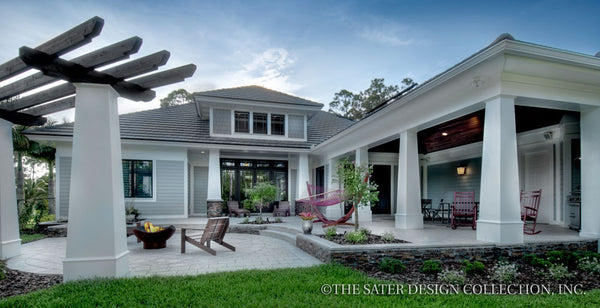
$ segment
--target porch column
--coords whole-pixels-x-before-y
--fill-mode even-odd
[[[0,119],[0,259],[5,260],[15,256],[20,255],[21,242],[19,232],[17,206],[13,153],[12,132],[12,123],[4,120]]]
[[[600,130],[600,108],[597,107],[581,111],[580,125],[581,147],[581,225],[580,236],[600,238],[600,190],[598,184],[598,176],[600,173],[600,138],[597,137]]]
[[[402,229],[423,229],[423,216],[421,212],[420,191],[419,162],[417,136],[416,131],[405,131],[400,134],[399,157],[398,166],[397,211],[395,217],[395,227]]]
[[[361,165],[367,167],[369,163],[368,160],[368,147],[362,147],[355,150],[355,162],[357,166]],[[358,210],[359,219],[359,223],[368,223],[372,222],[372,213],[371,204],[361,206]],[[354,220],[354,214],[352,219]]]
[[[208,185],[207,198],[208,217],[217,217],[221,216],[221,212],[222,206],[223,201],[221,195],[221,186],[220,163],[220,154],[219,149],[209,149]]]
[[[309,179],[309,168],[308,153],[300,153],[298,156],[298,160],[297,183],[297,188],[296,192],[298,194],[296,199],[300,199],[308,197],[307,182]]]
[[[117,100],[119,94],[107,85],[78,83],[76,87],[75,119],[73,141],[72,160],[66,256],[63,262],[63,278],[67,281],[97,277],[117,277],[126,275],[129,270],[128,254],[126,238],[125,215],[120,135]]]
[[[486,103],[483,142],[480,205],[476,235],[478,240],[499,243],[523,243],[523,224],[520,218],[520,198],[516,133],[514,102],[514,97],[501,96]]]
[[[340,184],[337,178],[337,166],[339,162],[339,158],[330,158],[328,164],[328,184],[324,192],[336,190],[340,189]],[[330,206],[324,206],[319,208],[319,211],[330,219],[336,219],[341,217],[345,215],[343,212],[342,205],[334,205]]]

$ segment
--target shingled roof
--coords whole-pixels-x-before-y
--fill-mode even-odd
[[[307,133],[308,137],[306,142],[257,139],[249,139],[222,137],[211,137],[209,131],[209,121],[200,119],[197,115],[194,103],[186,104],[120,115],[120,126],[121,138],[125,140],[137,140],[207,144],[274,147],[279,148],[290,148],[307,149],[326,140],[352,124],[351,120],[322,111],[317,112],[308,122]],[[69,123],[29,130],[25,134],[39,136],[61,136],[70,137],[73,133],[73,123]]]
[[[233,99],[249,100],[263,102],[269,102],[317,107],[321,108],[325,105],[308,100],[262,87],[253,85],[251,86],[247,86],[214,90],[201,92],[195,92],[194,96],[198,98],[205,97],[228,98]]]

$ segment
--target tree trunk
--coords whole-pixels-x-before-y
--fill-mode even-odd
[[[48,165],[48,198],[49,214],[56,214],[55,207],[55,194],[54,189],[55,191],[54,172],[54,162],[49,160]]]
[[[21,153],[20,152],[16,152],[17,162],[16,184],[16,186],[17,203],[21,203],[24,199],[24,175],[22,159],[23,158]]]
[[[355,231],[358,231],[359,227],[359,222],[358,211],[358,207],[356,204],[354,207],[355,224]]]

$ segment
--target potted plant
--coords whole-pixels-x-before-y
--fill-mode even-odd
[[[139,215],[139,211],[133,206],[131,206],[126,208],[126,221],[128,222],[132,222],[137,221]]]
[[[275,200],[277,193],[277,187],[267,182],[263,182],[256,184],[253,188],[249,188],[245,190],[249,201],[244,201],[244,205],[250,205],[253,209],[256,208],[259,210],[259,215],[262,216],[262,209]]]
[[[302,212],[301,214],[300,212],[300,217],[303,221],[302,228],[304,234],[311,234],[311,233],[313,226],[313,221],[317,216],[315,215],[310,212]]]

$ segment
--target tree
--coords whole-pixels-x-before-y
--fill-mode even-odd
[[[262,183],[257,183],[255,187],[246,189],[246,193],[249,197],[251,205],[258,208],[260,213],[259,215],[262,217],[262,208],[266,206],[275,200],[277,194],[278,188],[272,184],[267,182],[260,182]]]
[[[18,203],[24,200],[24,180],[23,159],[30,147],[30,140],[22,132],[29,127],[20,125],[13,125],[12,130],[13,149],[15,158],[17,162],[16,175],[16,187],[17,201]]]
[[[378,202],[378,186],[370,181],[371,175],[373,171],[373,167],[364,165],[356,165],[354,161],[350,162],[347,158],[340,160],[337,166],[337,176],[335,179],[340,185],[344,192],[344,199],[355,207],[354,213],[355,217],[355,231],[358,231],[359,225],[358,209],[363,206],[374,206],[374,202]]]
[[[344,89],[336,93],[332,102],[329,104],[330,108],[330,112],[356,120],[360,120],[362,118],[372,109],[399,93],[400,89],[404,89],[417,84],[410,78],[403,78],[401,88],[397,85],[385,86],[383,78],[376,78],[372,80],[369,88],[357,94]]]
[[[160,106],[161,108],[171,106],[179,105],[194,102],[193,95],[194,94],[190,93],[184,89],[179,89],[173,91],[169,93],[167,97],[160,99]]]

